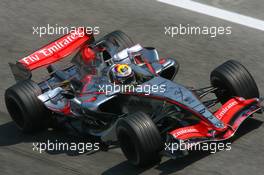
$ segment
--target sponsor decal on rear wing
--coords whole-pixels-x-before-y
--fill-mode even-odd
[[[39,49],[33,53],[19,60],[16,64],[10,63],[9,64],[10,67],[16,81],[24,80],[26,79],[30,79],[32,75],[31,72],[33,70],[50,64],[58,61],[66,57],[88,42],[94,41],[94,39],[93,34],[88,34],[84,32],[82,28],[80,28],[73,31],[71,32],[54,41],[47,45]]]
[[[91,39],[93,39],[93,34],[86,34],[81,30],[83,29],[79,29],[77,30],[72,32],[47,45],[36,51],[30,55],[23,58],[18,61],[20,63],[25,66],[26,69],[30,70],[30,71],[46,65],[48,65],[59,60],[64,58],[70,54],[84,44]]]

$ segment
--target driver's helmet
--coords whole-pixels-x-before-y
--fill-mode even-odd
[[[135,82],[136,81],[135,76],[135,74],[132,69],[128,64],[116,64],[112,67],[111,72],[112,78],[115,83],[122,84],[131,84]]]

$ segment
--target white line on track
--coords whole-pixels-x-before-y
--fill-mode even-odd
[[[157,0],[157,1],[171,5],[179,7],[196,12],[203,14],[221,19],[235,23],[259,30],[264,31],[264,21],[262,20],[247,16],[221,9],[207,5],[196,2],[189,0]]]

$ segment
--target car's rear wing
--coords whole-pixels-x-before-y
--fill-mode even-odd
[[[25,57],[19,60],[16,64],[10,63],[9,64],[11,69],[14,76],[17,81],[31,78],[31,71],[38,68],[45,66],[58,61],[66,57],[86,43],[94,40],[93,34],[89,34],[85,33],[82,29],[79,29],[75,31],[65,35],[60,38],[41,48],[36,51],[28,56]]]

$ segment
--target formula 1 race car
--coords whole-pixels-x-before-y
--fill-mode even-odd
[[[95,41],[93,34],[83,34],[80,30],[72,32],[41,48],[30,55],[19,60],[16,64],[10,63],[11,69],[16,80],[16,84],[7,89],[5,93],[5,103],[10,115],[19,128],[26,133],[33,133],[51,127],[50,123],[69,124],[88,136],[94,136],[100,138],[102,142],[108,145],[119,144],[125,156],[132,164],[142,166],[151,164],[160,160],[161,155],[169,155],[172,159],[180,156],[181,152],[173,152],[164,149],[166,143],[196,143],[227,140],[235,134],[242,122],[257,112],[262,112],[261,101],[256,83],[251,75],[243,65],[234,60],[227,61],[212,71],[210,78],[211,86],[197,89],[181,85],[173,81],[179,69],[179,63],[174,58],[160,58],[155,48],[149,47],[143,47],[139,44],[135,44],[127,35],[120,31],[115,31]],[[39,82],[33,81],[32,71],[46,66],[49,75]],[[72,59],[62,68],[58,68],[57,62],[67,57]]]

